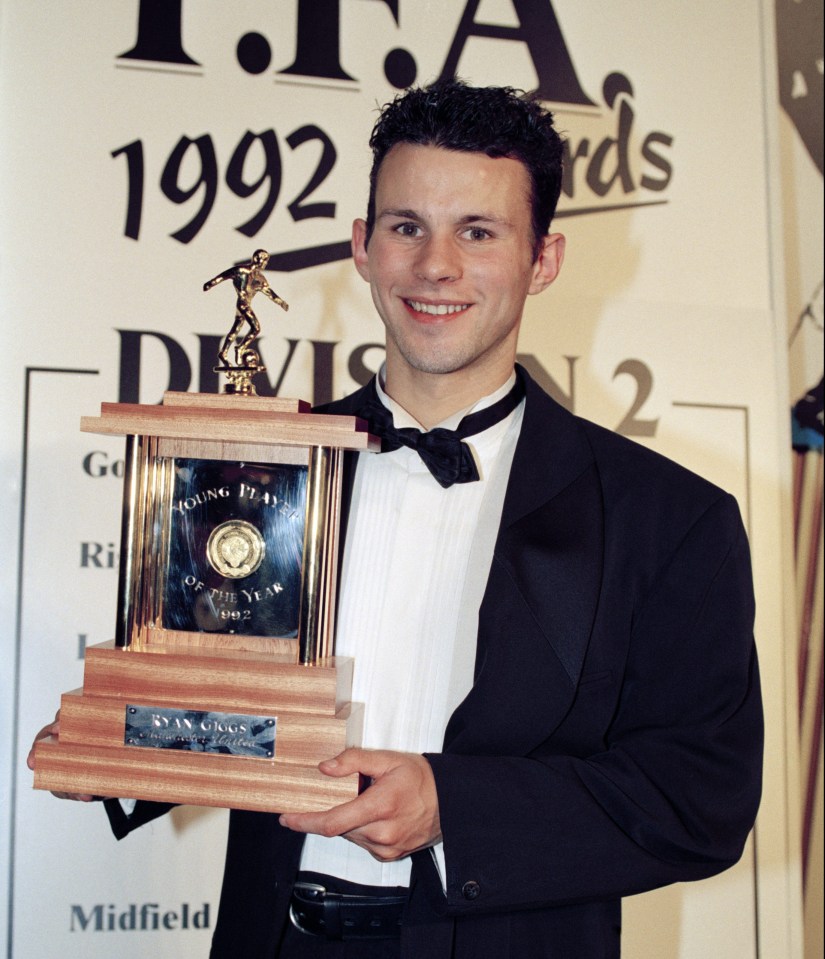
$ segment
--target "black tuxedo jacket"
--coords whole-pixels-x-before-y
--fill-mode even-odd
[[[489,579],[480,611],[474,686],[448,723],[442,753],[428,756],[436,778],[447,868],[446,896],[428,850],[415,856],[402,942],[404,959],[604,959],[619,956],[620,897],[677,881],[705,878],[736,863],[755,817],[761,786],[762,719],[756,658],[752,635],[753,601],[747,541],[733,497],[658,455],[566,412],[528,379],[524,420],[510,475]],[[225,877],[211,959],[274,959],[303,838],[281,828],[274,815],[235,811],[231,814]],[[110,809],[118,835],[164,810],[142,804],[127,822]],[[360,406],[360,391],[323,411],[354,414]]]

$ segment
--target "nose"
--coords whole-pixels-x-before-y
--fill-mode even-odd
[[[457,248],[455,239],[450,236],[431,235],[419,248],[417,260],[415,266],[416,275],[429,283],[438,284],[450,282],[460,278],[462,271],[460,252]]]

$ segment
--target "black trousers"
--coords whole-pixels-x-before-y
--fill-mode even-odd
[[[400,940],[396,939],[335,941],[302,933],[289,922],[287,927],[276,959],[397,959],[400,955]]]

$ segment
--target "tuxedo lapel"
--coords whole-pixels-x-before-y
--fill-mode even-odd
[[[601,584],[603,544],[601,492],[591,450],[575,418],[550,399],[528,378],[524,421],[514,457],[490,573],[480,611],[474,688],[454,713],[445,735],[445,751],[517,755],[527,753],[548,738],[564,717],[573,700],[586,653]]]
[[[578,681],[595,613],[595,607],[601,583],[603,547],[603,510],[601,489],[592,451],[577,420],[530,381],[522,433],[516,450],[502,514],[502,521],[494,554],[497,568],[513,578],[573,684]],[[494,602],[496,597],[489,592],[484,601]]]

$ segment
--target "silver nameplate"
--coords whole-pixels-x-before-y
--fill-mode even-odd
[[[124,744],[131,746],[226,754],[237,756],[273,759],[275,754],[276,717],[258,716],[189,710],[165,707],[130,704],[126,706]]]

